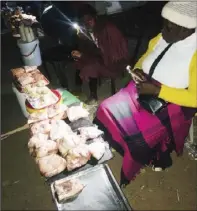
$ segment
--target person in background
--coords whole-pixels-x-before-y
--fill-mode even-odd
[[[127,184],[133,179],[143,166],[152,164],[154,170],[161,170],[171,166],[172,162],[170,154],[174,149],[178,155],[181,155],[183,150],[185,141],[188,135],[192,119],[197,111],[197,35],[196,31],[197,23],[197,2],[169,2],[163,7],[162,14],[164,21],[162,33],[158,35],[150,41],[147,51],[139,60],[132,71],[133,81],[130,77],[127,86],[113,96],[103,101],[98,108],[94,123],[98,125],[110,138],[110,144],[115,148],[124,156],[123,161],[121,175],[121,184]],[[164,103],[160,110],[155,113],[147,109],[140,99],[144,96],[151,97]]]
[[[118,77],[125,68],[128,63],[128,47],[127,42],[125,38],[117,28],[111,23],[98,17],[95,9],[91,5],[85,4],[81,9],[80,13],[80,17],[84,26],[84,31],[78,34],[79,40],[78,50],[74,50],[72,53],[73,58],[76,60],[76,64],[77,68],[80,72],[80,78],[84,81],[88,81],[89,83],[90,96],[86,103],[91,104],[95,104],[98,99],[97,92],[97,82],[99,77],[107,77],[114,78]]]

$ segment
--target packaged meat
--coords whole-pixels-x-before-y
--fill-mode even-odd
[[[93,123],[88,119],[84,118],[80,118],[80,119],[74,121],[69,124],[69,125],[73,131],[76,131],[78,128],[85,127],[93,126]]]
[[[72,122],[81,118],[87,118],[89,116],[89,112],[81,106],[83,105],[81,104],[79,105],[70,107],[69,109],[68,107],[67,114],[69,121],[71,121]]]
[[[62,120],[51,120],[51,127],[52,127],[50,132],[50,136],[51,140],[55,140],[54,141],[58,139],[62,139],[64,137],[70,135],[68,134],[73,134],[73,132],[68,124],[67,124]]]
[[[31,125],[30,128],[32,134],[34,135],[39,133],[46,134],[50,132],[52,128],[52,126],[50,120],[45,120],[38,122]]]
[[[23,68],[14,68],[16,69],[11,69],[12,74],[15,79],[15,77],[19,77],[26,72],[25,71]]]
[[[106,146],[104,142],[100,142],[96,141],[98,142],[94,142],[88,145],[89,151],[91,152],[92,156],[98,160],[100,160],[104,154],[105,152]]]
[[[51,118],[51,119],[56,120],[62,120],[67,118],[67,112],[65,111],[66,112],[62,112]]]
[[[47,141],[48,137],[48,135],[46,134],[37,134],[33,136],[32,136],[29,141],[28,144],[28,148],[32,148],[34,147],[39,148],[42,144],[43,142]]]
[[[59,203],[64,202],[66,202],[68,200],[72,200],[78,196],[84,188],[85,186],[82,184],[81,184],[79,180],[75,179],[69,180],[65,178],[60,180],[55,181],[53,185],[54,185],[54,189],[56,193],[57,197]]]
[[[70,150],[68,152],[66,159],[67,163],[67,167],[68,171],[71,171],[84,165],[90,160],[91,156],[91,154],[87,145],[83,144],[82,144],[78,146],[77,147]]]
[[[25,73],[21,75],[22,76],[17,77],[17,80],[22,87],[23,87],[27,85],[35,82],[34,78],[32,77],[30,73]]]
[[[34,70],[37,70],[37,66],[24,66],[25,73],[26,72],[30,72]]]
[[[57,143],[51,140],[47,140],[41,147],[37,148],[35,148],[35,157],[40,158],[53,154],[57,154],[58,152],[58,150]]]
[[[48,135],[42,134],[39,134],[32,136],[28,143],[28,145],[29,153],[33,156],[37,158],[39,158],[52,154],[56,154],[58,151],[57,143],[51,140],[48,140]]]
[[[56,175],[60,173],[66,169],[66,160],[58,155],[57,154],[54,154],[50,155],[43,157],[39,159],[37,159],[37,163],[39,168],[42,175],[46,177],[51,177]]]
[[[81,136],[78,136],[78,135],[74,133],[69,133],[71,134],[67,134],[61,139],[59,139],[55,142],[57,142],[59,151],[62,156],[65,157],[70,149],[72,149],[78,146],[79,145],[84,143],[84,140],[79,137]]]
[[[24,89],[24,92],[28,101],[34,109],[41,109],[48,106],[55,104],[60,99],[47,87],[33,87],[29,88],[29,87]]]
[[[51,140],[46,140],[44,141],[33,139],[33,142],[31,139],[28,144],[29,152],[31,155],[37,158],[41,158],[52,154],[57,154],[58,150],[57,143]]]
[[[49,82],[43,74],[37,69],[26,71],[24,66],[24,68],[20,68],[14,69],[13,68],[12,73],[16,81],[22,88],[26,87],[26,86],[31,84],[33,88],[34,87],[40,87],[45,86],[49,84]]]
[[[49,119],[48,118],[48,113],[45,109],[45,111],[37,112],[30,114],[28,118],[28,124],[30,124],[40,121]]]
[[[55,116],[59,114],[67,111],[68,107],[66,105],[62,104],[56,104],[54,105],[53,105],[49,107],[48,107],[47,111],[48,109],[48,116],[49,118],[53,118]]]
[[[89,139],[93,139],[98,137],[102,135],[103,135],[103,131],[99,130],[96,126],[91,126],[93,127],[83,127],[78,129],[78,130],[81,136],[82,135],[84,138],[85,136],[87,140]]]

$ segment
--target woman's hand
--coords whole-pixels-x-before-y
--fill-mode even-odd
[[[71,54],[74,59],[80,59],[82,55],[82,53],[76,50],[74,50],[74,52],[73,50]]]
[[[133,79],[136,84],[143,82],[147,81],[146,80],[146,77],[144,75],[142,70],[138,69],[134,69],[131,73]]]
[[[160,89],[160,87],[153,84],[149,82],[139,82],[141,83],[137,83],[136,85],[137,91],[138,89],[138,94],[151,95],[153,95],[158,96],[160,92],[161,87]]]

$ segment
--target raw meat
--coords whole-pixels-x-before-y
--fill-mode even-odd
[[[70,133],[70,134],[65,135],[63,138],[56,141],[58,144],[59,151],[62,156],[65,157],[70,149],[72,149],[76,147],[81,144],[85,143],[83,138],[82,140],[81,137],[74,133]]]
[[[14,68],[16,69],[11,69],[11,70],[13,77],[19,77],[26,72],[25,71],[23,68]]]
[[[83,127],[78,129],[78,130],[81,136],[82,135],[84,138],[85,136],[87,140],[89,139],[93,139],[98,137],[102,135],[103,135],[103,131],[99,130],[97,127],[93,126],[91,127]]]
[[[62,112],[51,118],[51,119],[56,120],[62,120],[67,118],[67,115],[66,111],[64,112]]]
[[[84,165],[90,160],[91,156],[91,154],[87,145],[83,144],[81,144],[81,145],[75,148],[68,151],[68,154],[66,158],[67,163],[67,167],[68,171],[71,171]]]
[[[52,128],[50,132],[50,136],[51,140],[55,140],[54,141],[58,139],[61,139],[70,134],[73,134],[73,132],[68,124],[67,124],[62,120],[51,120],[51,124]]]
[[[51,118],[52,118],[57,115],[61,113],[66,112],[68,108],[66,105],[62,104],[58,104],[50,106],[47,110],[48,110],[48,117]]]
[[[41,174],[46,177],[51,177],[60,173],[66,169],[66,160],[58,155],[54,154],[52,154],[39,159],[37,161]]]
[[[68,109],[67,111],[68,119],[72,122],[81,118],[87,118],[89,116],[89,112],[85,109],[82,107],[82,104],[78,106],[73,106],[69,108]]]
[[[46,134],[50,132],[52,128],[52,126],[50,120],[43,120],[43,121],[35,123],[30,126],[31,133],[34,135],[35,134],[41,133]]]
[[[76,131],[78,128],[85,127],[93,126],[93,124],[89,119],[83,118],[81,118],[77,120],[70,123],[69,125],[73,131]]]
[[[70,199],[72,199],[78,196],[81,191],[82,191],[84,187],[83,183],[82,185],[79,180],[75,179],[70,180],[66,179],[60,179],[62,180],[55,181],[54,184],[54,189],[57,195],[58,202],[62,203],[60,202],[66,201]]]
[[[92,156],[98,160],[100,160],[104,154],[105,152],[105,148],[106,146],[104,142],[94,142],[88,145],[88,146],[90,153],[91,151]]]
[[[19,78],[18,76],[18,81],[23,87],[27,85],[35,82],[34,78],[32,77],[30,73],[26,73],[22,74]]]
[[[24,68],[26,72],[30,72],[34,70],[37,70],[37,66],[24,66]]]
[[[48,137],[48,135],[44,134],[37,134],[33,136],[32,136],[29,141],[28,144],[28,148],[32,148],[36,146],[36,148],[39,148],[42,144],[43,142],[47,141]]]
[[[58,97],[47,87],[29,87],[29,86],[24,89],[24,92],[28,101],[31,105],[32,107],[36,109],[40,109],[54,104],[57,103],[58,99]]]
[[[32,137],[28,143],[28,145],[29,151],[31,155],[37,158],[39,158],[50,155],[51,154],[56,154],[58,151],[57,143],[51,140],[47,140],[48,136],[43,134],[39,134],[37,135]]]

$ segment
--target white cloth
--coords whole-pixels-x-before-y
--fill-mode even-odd
[[[184,40],[178,42],[172,45],[160,61],[155,69],[154,73],[152,77],[159,82],[164,85],[174,88],[187,88],[189,84],[189,72],[190,64],[192,57],[197,49],[197,43],[196,38],[197,34],[195,33],[190,36]],[[145,59],[142,64],[142,68],[145,73],[148,74],[151,66],[155,60],[167,46],[169,44],[161,37],[154,49]]]
[[[184,2],[180,1],[178,2],[168,2],[163,8],[162,13],[162,17],[180,26],[191,29],[197,27],[197,1],[186,1]]]

